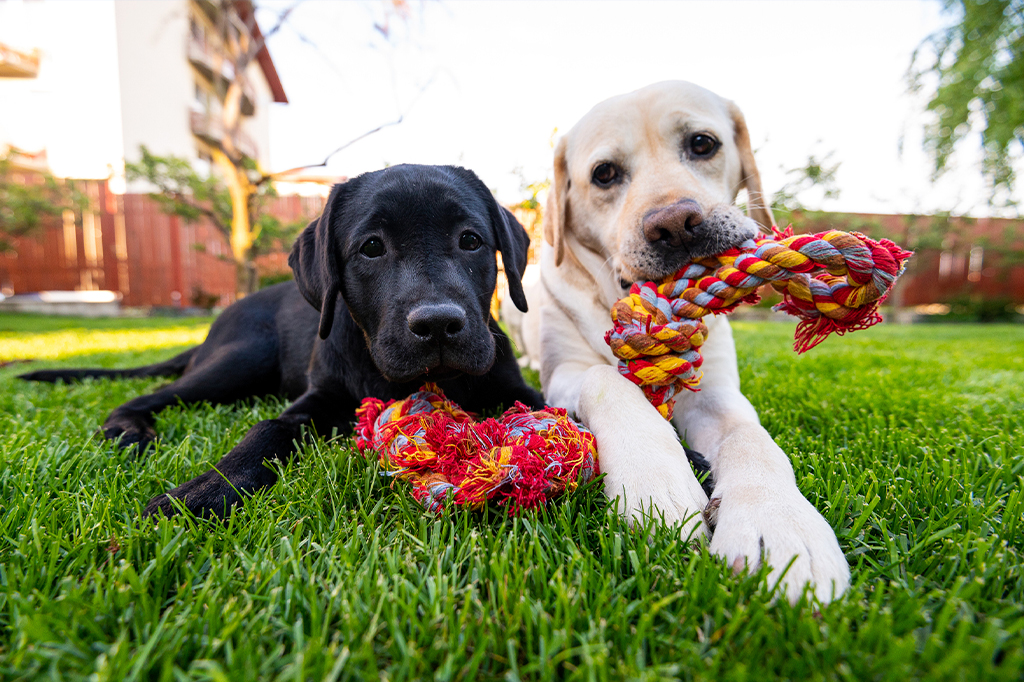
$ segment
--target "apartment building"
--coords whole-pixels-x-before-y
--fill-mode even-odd
[[[33,153],[45,150],[53,173],[61,177],[104,179],[121,174],[124,160],[137,160],[141,144],[156,154],[208,160],[210,142],[222,134],[220,119],[223,83],[233,78],[231,62],[223,56],[219,29],[223,29],[218,3],[193,0],[80,0],[76,2],[7,0],[0,6],[0,142]],[[265,165],[269,162],[269,111],[271,103],[287,103],[287,97],[268,50],[264,47],[246,70],[242,102],[242,123],[236,144],[241,151]],[[239,15],[247,17],[253,7],[249,1],[235,2]],[[251,40],[261,40],[259,26],[253,22]],[[230,26],[235,31],[249,27]]]
[[[228,83],[241,82],[240,124],[231,141],[236,149],[266,168],[269,163],[269,110],[288,100],[268,49],[264,45],[237,79],[224,37],[259,47],[264,42],[249,0],[232,0],[231,12],[222,13],[223,4],[207,0],[75,0],[6,0],[0,3],[0,153],[11,146],[23,152],[16,159],[28,172],[46,170],[60,178],[75,178],[90,198],[87,211],[52,221],[39,234],[19,239],[16,250],[0,253],[0,291],[8,295],[49,289],[118,290],[129,305],[187,305],[198,295],[227,303],[234,299],[236,270],[225,237],[203,221],[188,222],[162,213],[145,194],[152,189],[142,182],[126,183],[124,161],[137,161],[141,144],[157,155],[184,157],[201,170],[210,161],[212,148],[225,137],[222,110]]]

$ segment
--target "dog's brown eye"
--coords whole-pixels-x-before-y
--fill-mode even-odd
[[[619,177],[619,172],[615,165],[610,163],[602,163],[595,168],[592,174],[592,181],[599,186],[603,187],[607,187],[614,183]]]
[[[461,249],[469,251],[474,251],[480,248],[483,242],[479,236],[471,232],[466,232],[461,235],[459,244]]]
[[[364,255],[370,258],[377,258],[385,253],[385,246],[382,240],[378,238],[371,238],[364,243],[360,249],[360,252]]]
[[[690,137],[689,144],[690,151],[693,156],[705,158],[709,157],[714,154],[718,147],[718,142],[715,138],[705,134],[697,134]]]

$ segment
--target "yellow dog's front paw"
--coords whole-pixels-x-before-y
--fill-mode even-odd
[[[777,585],[791,603],[797,602],[809,583],[817,601],[825,604],[842,595],[850,585],[849,566],[830,525],[796,488],[783,492],[750,486],[715,491],[704,515],[714,526],[710,549],[715,554],[724,558],[737,573],[747,566],[753,570],[765,560],[770,567],[769,583],[773,588]]]
[[[622,458],[602,457],[602,467],[605,474],[605,491],[609,499],[613,500],[619,513],[628,519],[632,527],[648,518],[663,519],[666,524],[679,526],[682,537],[689,540],[695,540],[708,535],[708,529],[701,512],[707,504],[707,497],[687,465],[676,457],[657,458],[653,455],[638,455]]]

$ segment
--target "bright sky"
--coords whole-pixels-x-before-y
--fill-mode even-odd
[[[304,2],[295,9],[286,26],[269,45],[291,103],[275,106],[271,120],[271,161],[276,170],[318,161],[343,143],[407,110],[405,121],[357,143],[334,158],[327,171],[348,176],[400,162],[462,164],[474,170],[507,202],[523,196],[517,169],[530,182],[550,175],[552,130],[566,131],[598,101],[665,79],[691,80],[737,102],[746,115],[767,192],[785,183],[784,170],[805,164],[809,154],[835,153],[841,197],[823,204],[811,194],[804,199],[811,207],[860,212],[933,212],[943,210],[981,215],[987,212],[975,145],[960,155],[956,169],[934,187],[921,146],[921,103],[906,94],[905,76],[913,49],[944,21],[937,0],[896,2],[495,2],[411,2],[413,13],[407,24],[393,18],[390,43],[372,28],[383,16],[383,2],[355,3]],[[266,30],[288,2],[270,2],[259,17]]]

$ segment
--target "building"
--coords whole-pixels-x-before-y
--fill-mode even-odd
[[[223,97],[228,83],[237,80],[242,86],[239,128],[231,143],[264,168],[269,164],[269,111],[272,103],[287,104],[287,97],[267,47],[263,45],[238,79],[221,37],[228,34],[238,43],[262,46],[262,36],[249,0],[231,0],[236,20],[228,25],[219,3],[209,0],[81,0],[74,2],[7,0],[0,5],[0,151],[13,146],[35,165],[22,170],[46,170],[61,178],[76,178],[89,196],[88,209],[45,228],[39,236],[20,239],[15,252],[0,253],[0,290],[7,294],[49,289],[115,289],[132,305],[183,305],[198,297],[227,303],[234,299],[236,271],[227,240],[210,225],[164,215],[145,195],[151,188],[144,183],[126,183],[123,163],[139,159],[141,144],[157,155],[188,158],[198,169],[209,168],[212,147],[223,135]],[[294,212],[290,203],[279,201],[285,214]],[[299,203],[310,209],[317,199]]]
[[[124,159],[137,160],[142,143],[154,153],[200,160],[209,159],[209,140],[218,133],[221,106],[217,85],[232,76],[229,60],[223,59],[217,28],[219,4],[192,0],[82,0],[75,2],[8,0],[0,4],[0,127],[0,142],[31,152],[46,150],[52,173],[59,177],[104,180],[121,175]],[[287,103],[287,97],[268,50],[264,47],[246,70],[239,148],[265,166],[269,161],[269,111],[271,103]],[[253,10],[250,2],[235,2],[241,15]],[[261,40],[259,27],[253,23],[253,40]]]

